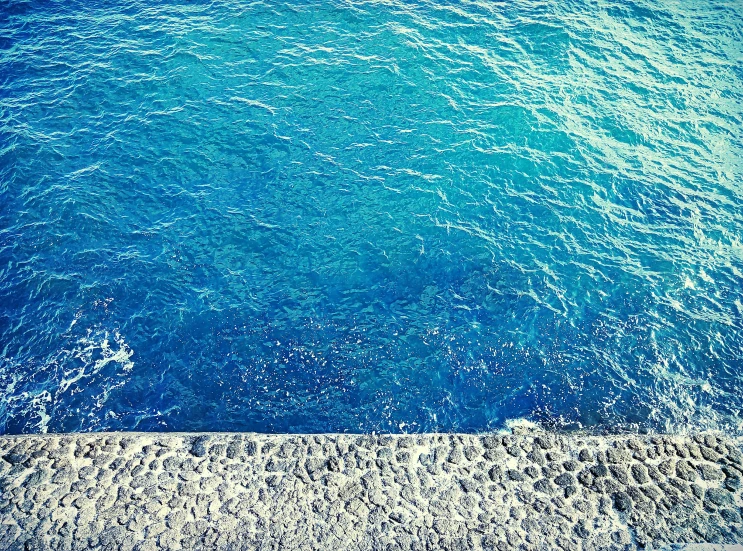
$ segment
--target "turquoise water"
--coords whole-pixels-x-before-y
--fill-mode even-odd
[[[743,3],[727,1],[399,2],[46,2],[5,0],[0,6],[0,421],[2,433],[109,430],[404,431],[499,429],[508,419],[525,418],[559,428],[683,431],[691,427],[743,430]]]

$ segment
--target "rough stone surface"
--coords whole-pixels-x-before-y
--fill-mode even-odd
[[[665,549],[677,544],[714,544],[737,547],[743,544],[741,442],[715,433],[693,436],[597,436],[520,431],[510,434],[469,435],[455,434],[404,435],[112,434],[0,436],[0,551],[99,549],[123,551],[192,550],[464,550],[598,550]]]

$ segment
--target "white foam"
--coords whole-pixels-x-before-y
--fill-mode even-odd
[[[62,393],[66,391],[73,385],[84,378],[89,378],[98,373],[105,367],[113,362],[118,363],[121,367],[121,374],[129,373],[135,366],[131,359],[134,353],[117,330],[113,333],[113,339],[119,349],[112,348],[109,339],[109,333],[105,332],[100,342],[89,328],[87,336],[79,341],[80,347],[71,351],[71,357],[81,361],[82,365],[66,373],[64,378],[60,381],[58,393]],[[100,353],[101,358],[93,360],[95,353]]]
[[[6,402],[7,411],[14,415],[22,410],[24,416],[38,419],[31,429],[40,433],[46,433],[53,414],[50,409],[55,404],[63,402],[61,395],[68,391],[72,394],[82,391],[81,381],[90,379],[99,373],[108,366],[114,367],[115,373],[106,374],[107,378],[100,394],[96,399],[96,408],[102,408],[111,390],[125,384],[124,378],[135,367],[132,358],[135,353],[118,331],[111,332],[88,328],[86,336],[80,339],[69,349],[63,349],[52,356],[40,371],[50,374],[50,381],[40,388],[32,386],[27,390],[19,392],[25,385],[24,378],[28,373],[12,363],[8,364],[11,381],[5,389],[3,398]],[[55,373],[59,373],[60,368],[65,370],[60,381],[56,381]],[[118,382],[113,376],[119,375]]]
[[[519,430],[531,432],[536,432],[541,430],[540,425],[528,419],[524,418],[516,418],[512,419],[508,419],[504,422],[507,428],[510,432],[514,432],[514,429]]]

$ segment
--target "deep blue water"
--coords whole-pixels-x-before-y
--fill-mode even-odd
[[[735,0],[418,1],[97,2],[0,0],[0,432],[107,430],[408,431],[500,429],[508,419],[526,418],[555,427],[636,430],[723,429],[743,434],[743,4]]]

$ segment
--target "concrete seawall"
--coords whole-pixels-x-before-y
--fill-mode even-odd
[[[742,442],[716,434],[685,436],[598,436],[529,432],[518,434],[469,435],[445,434],[396,436],[119,433],[0,437],[0,550],[248,550],[289,549],[293,550],[554,549],[566,550],[666,548],[673,543],[743,544]]]

